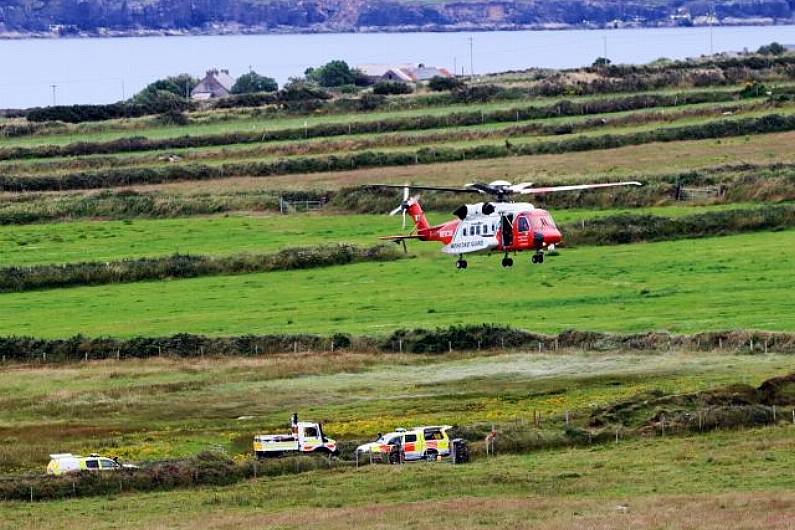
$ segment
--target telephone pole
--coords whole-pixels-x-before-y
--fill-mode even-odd
[[[468,38],[470,50],[470,76],[474,78],[473,57],[473,42],[474,40],[472,36]]]
[[[56,104],[56,94],[57,84],[51,84],[52,94],[52,105],[55,106]]]

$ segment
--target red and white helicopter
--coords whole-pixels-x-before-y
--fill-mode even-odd
[[[416,228],[408,235],[383,236],[379,239],[405,244],[405,240],[437,241],[443,244],[442,253],[457,255],[456,269],[467,269],[467,263],[463,255],[478,252],[503,252],[502,267],[511,267],[514,261],[508,254],[524,251],[534,251],[532,263],[544,263],[544,250],[551,250],[562,241],[562,236],[547,210],[536,208],[530,203],[510,201],[512,195],[536,195],[557,192],[625,186],[641,186],[637,181],[532,188],[532,183],[525,182],[516,184],[501,180],[489,183],[470,183],[461,188],[428,186],[377,184],[367,187],[390,188],[402,188],[404,192],[403,201],[389,215],[402,213],[404,230],[406,226],[406,214],[410,214]],[[457,218],[436,226],[430,226],[419,203],[419,196],[410,197],[411,189],[466,193],[477,193],[494,196],[496,201],[465,204],[452,212]]]

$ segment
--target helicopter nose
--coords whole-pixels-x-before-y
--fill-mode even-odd
[[[562,239],[562,235],[558,230],[554,229],[549,229],[543,234],[544,240],[545,245],[559,244]]]

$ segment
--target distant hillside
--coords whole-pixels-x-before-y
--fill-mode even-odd
[[[400,0],[25,0],[0,0],[0,34],[7,36],[34,34],[44,36],[146,34],[151,33],[232,33],[267,32],[384,31],[486,29],[699,25],[711,23],[730,24],[750,23],[763,24],[795,22],[795,0],[718,0],[714,2],[673,0],[460,0],[454,1]]]

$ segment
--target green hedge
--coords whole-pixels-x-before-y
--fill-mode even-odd
[[[301,473],[321,469],[335,469],[351,467],[352,463],[336,459],[303,456],[270,460],[261,462],[251,460],[235,461],[221,453],[208,451],[190,458],[154,464],[140,469],[128,469],[110,472],[85,473],[62,476],[29,476],[0,478],[0,500],[14,501],[40,501],[92,496],[109,495],[131,492],[163,491],[201,486],[225,486],[256,477],[273,477]]]
[[[439,115],[434,114],[379,120],[323,123],[304,128],[276,129],[154,139],[142,137],[130,137],[104,142],[80,142],[64,145],[44,145],[32,147],[19,147],[0,149],[0,160],[90,155],[153,150],[216,146],[247,143],[256,143],[326,137],[354,134],[365,134],[479,125],[485,123],[498,123],[565,116],[574,116],[703,103],[732,101],[738,97],[731,92],[700,91],[674,94],[648,94],[582,102],[562,101],[548,106],[526,106],[490,111],[470,111]]]
[[[707,351],[719,349],[727,351],[795,353],[795,334],[741,330],[707,332],[694,335],[674,335],[654,332],[624,335],[585,331],[568,330],[556,335],[543,335],[501,325],[481,324],[432,329],[398,330],[385,337],[354,336],[340,333],[329,336],[307,334],[255,335],[220,337],[184,334],[162,337],[136,337],[124,339],[108,337],[88,338],[80,335],[65,339],[46,339],[12,336],[0,337],[0,358],[5,362],[31,362],[44,363],[104,359],[146,358],[160,356],[192,357],[209,356],[254,356],[337,349],[391,353],[422,353],[441,354],[450,350],[465,351],[496,349],[518,349],[552,351],[559,349],[658,351],[668,351],[672,348]]]
[[[78,286],[94,285],[217,275],[224,275],[323,267],[369,261],[384,261],[398,259],[402,255],[391,246],[379,245],[367,248],[344,244],[284,249],[272,254],[240,254],[220,257],[204,256],[175,255],[157,258],[141,258],[103,263],[95,262],[71,263],[60,265],[38,265],[27,267],[12,267],[0,268],[0,291],[5,292]]]
[[[608,134],[593,136],[580,136],[564,140],[513,145],[489,144],[462,148],[446,147],[423,147],[414,151],[369,151],[340,154],[285,158],[274,161],[229,163],[214,166],[199,164],[173,165],[169,166],[113,169],[100,172],[76,172],[61,176],[22,176],[0,175],[0,191],[20,192],[25,191],[55,191],[100,188],[144,184],[153,184],[177,181],[215,179],[243,175],[257,177],[381,167],[499,158],[521,155],[556,154],[570,152],[605,149],[656,142],[682,141],[787,131],[795,129],[795,115],[770,114],[762,117],[729,120],[723,119],[695,125],[665,128],[621,134]]]
[[[686,238],[704,237],[762,230],[780,230],[795,227],[795,205],[779,205],[760,208],[718,211],[672,218],[651,215],[625,214],[572,223],[561,227],[565,243],[574,245],[605,244],[618,244]]]

